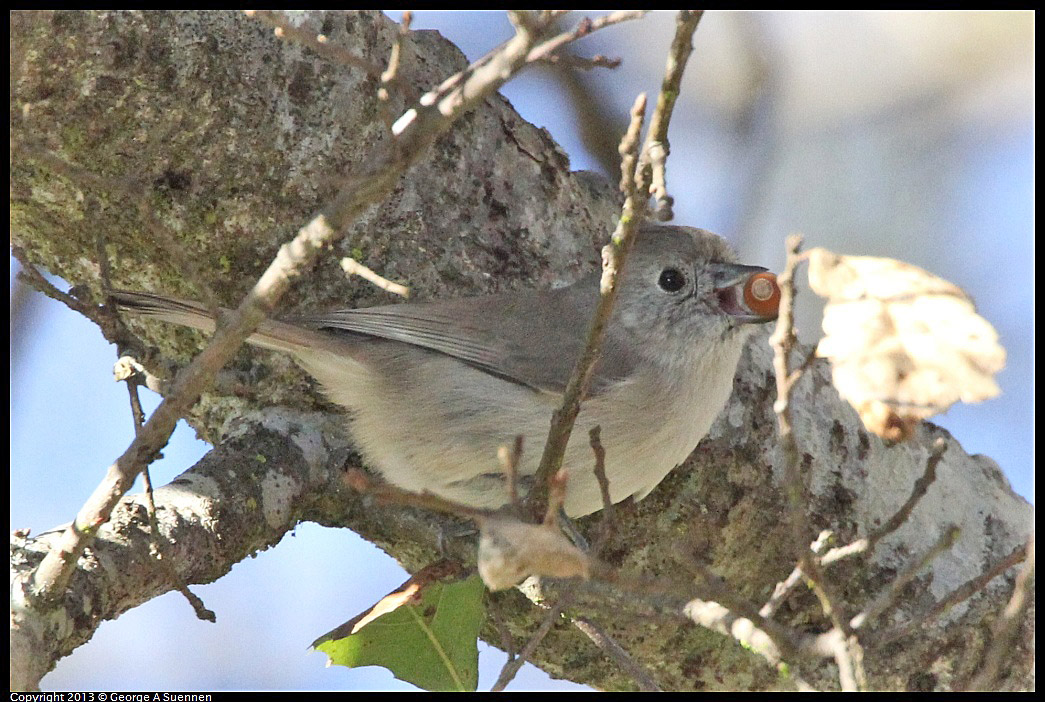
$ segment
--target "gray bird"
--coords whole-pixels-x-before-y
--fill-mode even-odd
[[[550,290],[526,290],[453,300],[342,310],[264,321],[247,342],[291,354],[334,402],[348,410],[351,435],[369,465],[379,470],[386,480],[404,489],[435,494],[478,507],[498,507],[508,500],[507,482],[497,459],[497,449],[523,434],[525,447],[518,469],[522,491],[532,482],[551,421],[586,337],[599,294],[598,272],[566,287]],[[612,501],[644,497],[697,446],[730,395],[734,373],[751,324],[775,319],[778,288],[762,267],[740,265],[722,238],[701,229],[647,224],[639,232],[622,277],[617,301],[592,381],[562,463],[569,475],[564,508],[571,517],[588,514],[602,508],[587,431],[600,424]],[[121,310],[210,332],[215,326],[210,313],[200,304],[146,293],[118,292],[113,295]]]

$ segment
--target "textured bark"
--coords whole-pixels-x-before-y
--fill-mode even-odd
[[[182,270],[142,223],[142,200],[177,236],[179,246],[225,303],[236,301],[280,246],[334,194],[339,178],[359,172],[386,144],[376,81],[358,69],[335,66],[238,13],[61,13],[12,14],[12,140],[50,150],[103,182],[75,180],[26,155],[11,162],[11,235],[35,263],[75,284],[100,289],[95,239],[104,236],[115,286],[196,297]],[[289,294],[289,307],[386,303],[386,294],[345,280],[336,259],[349,254],[390,278],[408,281],[419,299],[570,280],[597,265],[597,247],[610,233],[620,205],[614,187],[598,178],[569,171],[568,159],[544,132],[525,122],[498,96],[459,122],[402,181],[393,197],[371,209],[318,267]],[[376,507],[341,487],[341,471],[353,462],[339,416],[289,360],[273,354],[243,352],[233,368],[250,380],[237,391],[217,389],[198,403],[189,421],[216,447],[205,459],[156,494],[163,533],[173,540],[172,562],[187,582],[211,582],[248,554],[274,544],[301,519],[351,527],[414,570],[432,559],[436,517],[409,510]],[[968,456],[946,432],[926,422],[909,445],[888,446],[862,429],[856,414],[833,393],[824,364],[816,364],[795,397],[796,430],[810,486],[813,526],[834,529],[843,544],[884,522],[906,499],[936,436],[950,442],[936,481],[909,520],[867,560],[848,559],[828,571],[854,613],[954,522],[963,536],[905,591],[896,620],[912,617],[1019,546],[1031,528],[1032,509],[1012,491],[993,460]],[[771,360],[764,336],[757,337],[741,364],[731,402],[693,457],[641,503],[625,510],[608,558],[627,572],[678,576],[687,554],[695,554],[752,600],[762,602],[794,566],[774,417]],[[141,498],[127,498],[80,563],[67,596],[49,613],[27,606],[18,585],[48,547],[50,536],[15,540],[13,551],[12,687],[31,687],[62,657],[90,638],[98,624],[171,588],[149,562]],[[773,689],[790,685],[758,657],[731,640],[668,616],[655,620],[635,599],[587,596],[576,608],[620,641],[666,689]],[[938,623],[882,649],[870,650],[866,661],[873,689],[948,689],[976,671],[994,618],[1012,592],[1013,569]],[[632,683],[575,629],[561,624],[546,640],[534,661],[550,673],[603,688],[630,688]],[[397,28],[379,13],[309,13],[303,21],[376,65],[386,60]],[[433,32],[414,32],[406,43],[402,76],[421,91],[466,65],[459,51]],[[1012,653],[1003,689],[1033,688],[1033,606]],[[183,363],[200,345],[198,334],[148,325],[140,331],[162,358]],[[513,592],[492,599],[515,636],[526,637],[543,613]],[[825,626],[812,595],[795,593],[776,619],[813,632]],[[834,665],[826,662],[803,665],[805,678],[829,688],[837,683]]]

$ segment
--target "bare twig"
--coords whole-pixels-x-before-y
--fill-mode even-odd
[[[80,555],[144,466],[151,462],[166,443],[177,422],[211,382],[214,376],[275,304],[289,286],[291,278],[313,261],[323,245],[335,235],[322,215],[303,229],[294,241],[281,247],[277,257],[238,308],[218,326],[211,342],[191,364],[178,374],[171,391],[122,455],[109,469],[105,477],[81,509],[60,540],[57,548],[48,553],[34,573],[31,590],[35,597],[46,602],[63,592]]]
[[[587,151],[592,155],[602,172],[610,174],[619,170],[620,158],[618,151],[620,137],[627,128],[625,120],[617,116],[613,107],[604,91],[597,90],[576,71],[570,70],[568,65],[550,64],[551,74],[560,81],[569,98],[576,116],[575,125],[580,132],[581,139]]]
[[[548,489],[548,503],[543,520],[543,524],[550,526],[555,526],[559,524],[559,514],[565,501],[568,478],[567,473],[564,469],[560,469],[550,478]]]
[[[147,466],[142,471],[142,476],[146,501],[146,509],[150,527],[150,550],[155,561],[165,573],[169,581],[186,599],[199,619],[212,622],[216,622],[216,614],[207,608],[200,597],[191,591],[177,574],[172,563],[166,556],[160,532],[150,473]],[[123,378],[127,386],[134,424],[136,433],[140,431],[145,419],[138,394],[140,370]],[[127,367],[122,358],[117,365]]]
[[[981,591],[995,578],[1025,559],[1027,550],[1021,545],[980,575],[971,579],[948,594],[927,611],[896,627],[872,634],[869,639],[869,645],[875,646],[884,645],[923,628],[925,624],[944,613],[957,604],[971,597]]]
[[[389,95],[387,89],[387,85],[395,80],[397,76],[400,64],[403,41],[409,33],[412,20],[412,15],[411,11],[407,10],[402,13],[400,27],[390,55],[387,67],[382,73],[380,77],[382,86],[378,94],[380,100],[389,100]]]
[[[549,60],[554,53],[564,46],[603,28],[624,22],[641,18],[646,14],[646,10],[629,10],[627,11],[617,11],[597,18],[593,20],[586,18],[577,24],[574,30],[563,33],[535,47],[527,56],[527,63]]]
[[[386,291],[408,299],[410,293],[409,289],[407,286],[390,281],[354,259],[349,257],[345,257],[340,262],[342,269],[349,275],[357,275],[378,287]]]
[[[565,608],[571,604],[573,597],[571,592],[567,590],[554,605],[550,607],[538,628],[517,656],[507,661],[491,689],[492,693],[502,691],[515,676],[524,663],[531,657],[550,630],[560,618]]]
[[[103,320],[103,315],[98,307],[89,304],[59,290],[50,283],[28,259],[27,255],[20,247],[12,246],[11,253],[22,266],[18,276],[23,282],[47,296],[58,301],[94,322],[100,327],[104,324],[108,325],[107,321]]]
[[[636,168],[639,152],[639,142],[646,103],[645,95],[639,95],[632,110],[630,126],[620,146],[622,175],[621,187],[626,197],[621,219],[611,241],[603,250],[603,274],[600,286],[600,300],[590,326],[585,348],[575,365],[565,391],[562,405],[554,414],[540,464],[536,472],[534,490],[530,504],[538,508],[546,498],[550,476],[560,474],[564,454],[582,401],[587,393],[603,336],[615,302],[618,277],[622,271],[639,225],[644,218],[649,181]],[[493,690],[502,690],[521,664],[550,628],[552,623],[571,600],[571,591],[567,591],[549,613],[541,627],[519,657],[506,665]],[[591,441],[599,465],[601,444],[597,432],[592,432]],[[600,482],[604,503],[611,504],[603,469]],[[591,30],[581,24],[573,38]],[[537,51],[531,53],[532,60],[539,60],[542,54]],[[546,46],[555,48],[553,42],[546,42]],[[614,13],[624,19],[625,13]],[[548,498],[550,514],[552,500]],[[665,129],[669,118],[664,118]]]
[[[666,181],[666,162],[670,149],[668,137],[668,127],[675,103],[680,93],[682,76],[692,49],[692,37],[703,14],[704,10],[680,10],[676,22],[676,31],[668,55],[666,68],[655,112],[650,122],[646,145],[640,165],[644,178],[650,181],[649,191],[655,198],[655,212],[659,221],[667,221],[673,218],[672,206],[674,201],[667,192]]]
[[[777,399],[774,404],[785,460],[785,487],[790,507],[790,518],[794,540],[798,546],[800,566],[808,577],[816,567],[805,545],[808,541],[807,502],[803,478],[801,474],[797,443],[794,433],[790,408],[791,394],[800,376],[789,369],[789,357],[798,343],[794,330],[794,312],[795,296],[794,273],[800,260],[799,253],[802,241],[800,236],[792,235],[786,240],[787,262],[783,271],[777,280],[781,293],[777,326],[769,341],[774,351],[774,367],[777,383]]]
[[[590,325],[584,350],[576,361],[564,394],[562,404],[553,416],[549,433],[536,474],[531,503],[537,512],[547,497],[547,484],[549,477],[561,469],[563,458],[581,402],[587,393],[601,344],[616,298],[618,277],[645,211],[645,200],[637,196],[641,189],[636,182],[635,164],[638,158],[639,140],[647,98],[642,94],[635,100],[629,129],[621,143],[622,167],[621,188],[627,192],[623,214],[611,241],[603,250],[603,272],[600,287],[600,300]]]
[[[794,303],[795,297],[794,274],[798,263],[801,237],[794,235],[787,238],[787,262],[784,270],[777,280],[781,293],[777,326],[769,341],[774,350],[774,367],[777,383],[777,399],[774,404],[779,426],[779,431],[786,461],[785,487],[791,508],[792,530],[796,543],[802,544],[798,558],[808,560],[808,552],[804,545],[807,541],[806,506],[805,489],[800,471],[798,451],[790,410],[791,393],[798,379],[789,369],[789,356],[798,342],[794,330]]]
[[[911,494],[907,500],[890,519],[864,539],[859,539],[845,546],[834,548],[829,551],[820,559],[821,565],[828,565],[849,556],[861,553],[871,553],[880,541],[906,522],[914,508],[936,478],[936,469],[947,449],[947,442],[939,437],[933,444],[923,475],[914,483]]]
[[[907,584],[936,557],[953,546],[960,534],[960,528],[952,525],[945,530],[929,550],[897,576],[890,582],[889,587],[880,593],[858,614],[851,619],[850,625],[854,631],[868,625],[897,602],[900,593]]]
[[[634,680],[640,691],[647,692],[656,692],[663,691],[649,673],[630,656],[615,640],[587,618],[576,616],[573,620],[574,625],[583,633],[601,650]]]
[[[603,250],[603,274],[600,286],[600,298],[590,326],[585,347],[575,365],[563,396],[563,403],[553,416],[548,437],[537,472],[533,503],[538,506],[546,497],[541,491],[549,476],[559,470],[582,402],[587,393],[601,344],[617,296],[617,280],[624,266],[638,227],[645,218],[651,176],[636,165],[640,156],[639,143],[646,103],[645,95],[640,95],[633,106],[628,130],[620,144],[621,164],[621,188],[626,196],[621,218],[610,242]],[[608,24],[635,18],[641,14],[618,12],[586,25],[582,23],[569,37],[576,38]],[[653,119],[665,133],[670,119],[671,99],[659,98]],[[558,48],[553,39],[538,48]],[[531,52],[531,58],[541,58],[540,52]],[[676,51],[678,42],[673,42],[672,51]],[[678,62],[684,66],[684,59]]]
[[[687,614],[691,614],[689,610],[707,612],[707,605],[713,605],[714,617],[724,616],[731,619],[731,628],[742,619],[746,622],[740,625],[743,636],[754,636],[755,629],[772,642],[772,649],[765,648],[762,652],[772,664],[777,664],[786,657],[794,657],[798,652],[801,645],[798,640],[789,629],[763,616],[753,603],[736,593],[734,589],[721,578],[713,573],[706,566],[691,558],[686,563],[697,578],[701,593],[700,597],[687,606]],[[714,601],[709,603],[702,603],[706,598]],[[730,630],[730,635],[736,637],[736,632]],[[746,644],[752,641],[737,639]],[[717,607],[723,608],[726,612],[720,612]]]
[[[716,576],[702,577],[693,596],[693,584],[673,582],[671,577],[660,577],[655,580],[628,578],[614,572],[601,572],[599,577],[569,585],[578,593],[597,597],[608,607],[620,607],[626,611],[650,613],[663,616],[681,617],[698,625],[732,638],[762,657],[774,667],[792,669],[793,661],[804,657],[819,658],[832,657],[834,652],[825,634],[817,635],[799,632],[759,615],[754,604],[746,601],[727,583]],[[796,685],[805,686],[805,682],[796,677]]]
[[[869,544],[868,551],[872,551],[880,540],[893,532],[906,521],[916,505],[936,479],[936,469],[943,457],[947,449],[947,442],[942,438],[937,438],[932,446],[923,475],[915,483],[908,499],[889,520],[871,534],[868,538]]]
[[[622,63],[622,59],[618,57],[607,57],[600,54],[590,57],[584,57],[571,54],[556,54],[547,57],[543,60],[547,63],[557,65],[564,68],[588,70],[595,68],[603,68],[614,69],[619,67]]]
[[[778,647],[764,629],[759,628],[749,619],[738,615],[716,601],[693,599],[685,607],[683,611],[686,617],[698,625],[732,638],[761,656],[774,666],[780,665],[784,657]]]
[[[590,445],[595,456],[594,474],[599,485],[603,506],[603,513],[599,529],[592,552],[597,556],[613,532],[615,515],[609,488],[609,481],[605,472],[605,450],[601,443],[601,426],[594,426],[589,433]]]
[[[572,623],[598,647],[632,676],[639,688],[645,691],[659,691],[660,689],[646,671],[639,666],[615,640],[591,622],[583,618],[572,618]],[[605,472],[605,452],[600,440],[600,427],[596,426],[589,433],[591,446],[595,455],[595,466],[594,470],[602,495],[604,510],[598,536],[592,548],[580,547],[593,554],[593,563],[597,563],[594,559],[611,533],[613,524],[613,506],[609,491],[609,482]],[[551,490],[545,523],[549,523],[550,519],[557,514],[563,495]],[[570,534],[576,545],[584,542],[583,538],[568,521],[563,525]],[[502,454],[508,454],[507,447],[502,447]],[[501,462],[507,462],[506,455]],[[563,475],[561,470],[556,476]],[[605,572],[605,567],[598,565]]]
[[[760,611],[761,616],[768,618],[772,617],[794,587],[802,579],[802,569],[796,566],[786,579],[775,586],[773,594]],[[810,547],[813,554],[819,554],[834,534],[829,530],[822,530],[817,539]]]
[[[555,16],[547,12],[536,16],[524,11],[510,11],[509,16],[516,28],[516,35],[500,47],[474,62],[466,69],[445,80],[437,88],[420,97],[417,107],[406,111],[392,126],[393,135],[401,137],[416,129],[415,121],[426,122],[437,119],[430,112],[446,115],[462,109],[468,109],[488,93],[477,95],[474,87],[495,81],[497,88],[512,75],[526,65],[544,59],[568,44],[603,28],[642,17],[643,11],[620,11],[593,20],[586,18],[579,23],[574,30],[561,33],[542,42],[539,35],[549,27]],[[410,144],[406,138],[403,144]]]
[[[770,338],[770,344],[774,351],[774,367],[777,383],[777,399],[774,404],[785,465],[784,485],[788,500],[793,542],[798,552],[798,566],[819,600],[824,613],[831,621],[838,637],[844,642],[843,648],[860,648],[841,609],[841,600],[834,593],[824,577],[817,558],[805,545],[809,542],[808,501],[800,464],[798,447],[794,432],[790,406],[791,394],[802,375],[802,371],[791,371],[789,360],[798,342],[794,329],[795,271],[802,258],[799,252],[802,241],[801,236],[791,235],[786,242],[787,260],[784,270],[777,280],[781,293],[777,326]],[[832,647],[833,654],[840,667],[839,675],[844,690],[855,689],[856,684],[865,677],[859,666],[863,654],[850,655],[850,651],[841,651],[837,645]]]
[[[386,70],[381,75],[381,86],[378,90],[377,95],[382,105],[382,114],[389,131],[394,121],[391,111],[389,86],[397,80],[401,61],[403,44],[409,34],[412,17],[412,11],[406,10],[402,13],[401,22],[390,55]]]
[[[92,305],[57,289],[35,267],[21,248],[12,245],[11,252],[21,266],[17,279],[47,296],[60,302],[98,325],[104,337],[121,349],[127,350],[134,354],[144,354],[145,350],[140,340],[128,331],[111,308]]]
[[[417,493],[401,489],[386,483],[373,483],[361,470],[353,469],[345,473],[345,481],[348,486],[359,492],[371,495],[381,502],[425,509],[459,516],[470,519],[481,520],[495,516],[495,510],[482,509],[455,502],[428,492]]]
[[[488,607],[487,610],[488,615],[493,622],[499,634],[502,649],[507,655],[509,662],[517,657],[513,637],[507,625],[499,613],[497,608]]]
[[[1011,655],[1013,639],[1023,625],[1026,611],[1032,598],[1031,589],[1033,585],[1035,565],[1035,541],[1033,531],[1028,540],[1025,551],[1025,561],[1016,579],[1011,597],[1006,606],[994,624],[992,632],[993,636],[985,657],[982,668],[965,688],[972,690],[995,690],[1006,658]]]

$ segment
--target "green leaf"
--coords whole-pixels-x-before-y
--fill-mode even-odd
[[[365,616],[357,618],[363,623],[350,628],[355,632],[343,637],[344,627],[340,627],[317,640],[312,647],[327,654],[331,663],[351,667],[376,665],[387,668],[398,678],[430,691],[476,691],[478,679],[478,659],[477,638],[484,615],[483,584],[477,575],[465,580],[447,583],[438,581],[426,583],[411,600],[383,608],[392,609],[369,621]],[[394,593],[381,601],[386,602],[400,593]]]

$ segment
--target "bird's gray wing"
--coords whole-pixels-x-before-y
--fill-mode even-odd
[[[285,320],[329,333],[348,332],[401,342],[448,355],[491,374],[540,391],[562,393],[575,363],[583,348],[598,295],[597,277],[583,280],[568,288],[543,291],[532,290],[430,303],[413,303],[336,311]],[[629,352],[611,325],[604,341],[600,360],[596,366],[591,391],[597,394],[615,381],[627,377],[635,366],[636,356]]]

